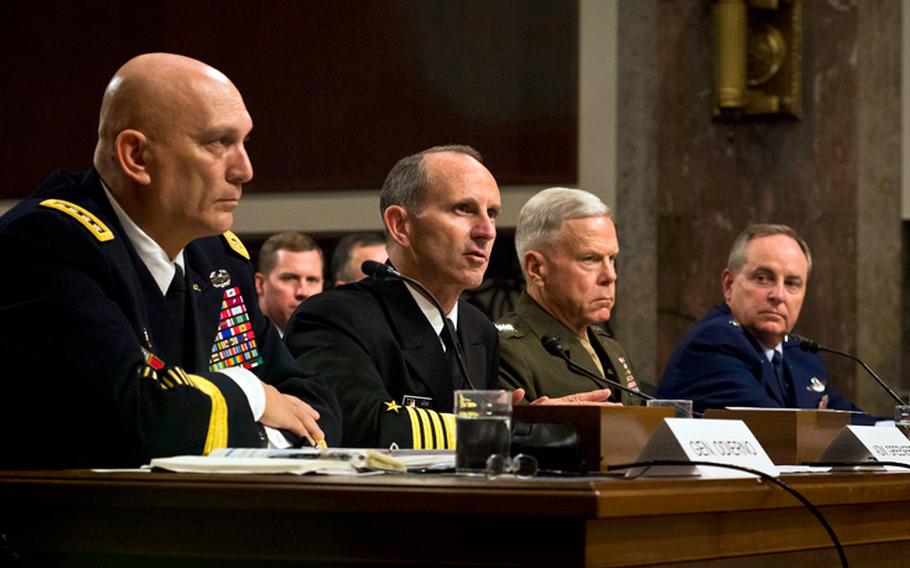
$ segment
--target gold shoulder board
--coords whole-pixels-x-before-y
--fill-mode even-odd
[[[223,233],[223,236],[231,248],[238,254],[247,260],[250,260],[250,256],[245,246],[236,234],[228,230]]]
[[[99,241],[104,242],[109,241],[114,239],[114,233],[92,213],[80,206],[64,200],[56,199],[45,199],[39,205],[58,210],[74,218],[90,231]]]

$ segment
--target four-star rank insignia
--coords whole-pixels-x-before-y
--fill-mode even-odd
[[[263,361],[259,352],[255,335],[249,315],[238,286],[224,290],[218,328],[211,351],[209,366],[209,371],[217,371],[221,369],[238,366],[250,369],[260,365]]]

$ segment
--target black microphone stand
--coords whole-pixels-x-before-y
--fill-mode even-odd
[[[541,343],[546,350],[551,354],[561,358],[574,370],[583,374],[598,383],[603,382],[622,391],[645,400],[655,400],[655,397],[646,394],[627,387],[606,377],[602,377],[591,372],[574,362],[568,355],[567,350],[561,343],[559,338],[550,335],[541,337]]]
[[[846,357],[860,364],[878,383],[900,406],[908,404],[873,370],[867,364],[857,357],[849,353],[826,347],[806,338],[791,334],[791,336],[799,341],[801,350],[812,353],[827,352]]]
[[[457,362],[462,375],[470,390],[477,390],[470,378],[465,364],[462,346],[452,323],[447,317],[445,312],[436,298],[422,283],[413,278],[403,275],[390,265],[370,260],[362,262],[361,269],[364,274],[379,280],[390,278],[398,279],[413,285],[427,297],[440,314],[443,323],[452,338]]]

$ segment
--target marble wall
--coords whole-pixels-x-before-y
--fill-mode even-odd
[[[712,29],[709,1],[701,0],[637,1],[634,8],[620,8],[618,109],[633,108],[632,117],[619,113],[617,202],[627,252],[631,245],[644,257],[634,262],[642,268],[623,272],[625,290],[656,288],[656,307],[645,298],[633,306],[626,295],[621,309],[635,311],[639,323],[646,343],[656,342],[652,364],[660,371],[678,342],[709,307],[721,301],[720,275],[733,237],[750,222],[774,222],[792,225],[808,240],[816,261],[797,331],[827,345],[859,354],[899,387],[901,350],[900,89],[901,4],[898,0],[859,2],[803,1],[803,114],[800,120],[779,119],[728,124],[712,121]],[[872,411],[890,414],[890,404],[874,383],[850,362],[828,358],[834,386]]]

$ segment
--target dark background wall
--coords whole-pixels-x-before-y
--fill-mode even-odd
[[[197,57],[224,71],[241,89],[255,124],[250,150],[257,176],[247,188],[253,192],[328,190],[377,187],[390,167],[399,157],[435,144],[461,142],[477,146],[502,185],[564,183],[577,180],[577,4],[573,1],[531,1],[515,0],[420,2],[402,1],[262,2],[153,0],[139,3],[87,2],[76,3],[40,1],[5,4],[0,22],[0,50],[3,54],[2,134],[0,165],[12,182],[0,186],[0,198],[23,197],[54,168],[85,169],[90,163],[97,124],[97,110],[105,84],[117,68],[130,57],[148,51],[171,51]]]

